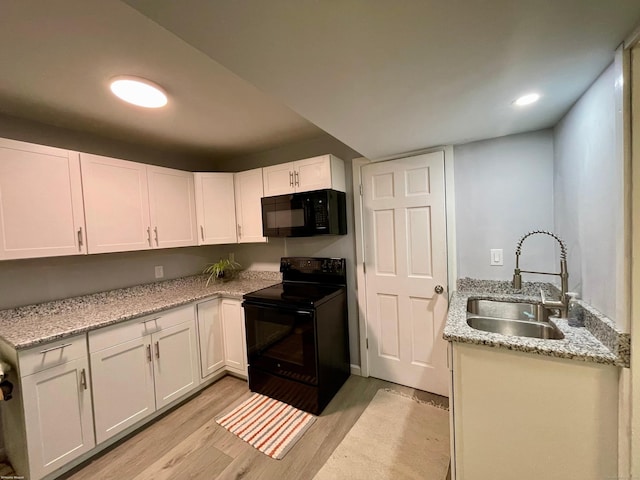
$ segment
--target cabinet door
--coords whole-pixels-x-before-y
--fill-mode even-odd
[[[332,188],[331,167],[331,160],[330,155],[324,155],[294,162],[295,172],[295,184],[297,192],[309,191],[328,188]]]
[[[221,300],[221,314],[223,329],[225,348],[225,364],[230,370],[243,376],[247,376],[246,365],[246,344],[244,318],[244,313],[240,301],[228,299]]]
[[[193,173],[179,170],[153,166],[147,166],[147,177],[148,181],[150,217],[154,247],[161,248],[192,246],[197,245],[197,238]]]
[[[192,320],[169,328],[164,329],[159,332],[152,334],[152,348],[154,355],[154,371],[156,404],[159,409],[186,394],[198,385],[199,375],[197,371],[197,348],[195,330],[195,323],[192,316]]]
[[[96,440],[98,444],[141,420],[155,411],[155,401],[153,379],[153,366],[151,356],[151,335],[141,337],[91,354],[91,366],[93,381]]]
[[[197,309],[198,330],[199,334],[201,371],[202,379],[224,367],[225,361],[222,324],[220,316],[220,300],[217,299],[198,304]]]
[[[80,153],[81,162],[88,244],[88,253],[99,253],[140,250],[151,248],[151,238],[146,165],[137,163],[89,154]]]
[[[84,230],[84,215],[78,154],[64,150],[21,142],[0,139],[0,259],[12,259],[82,254],[86,253]]]
[[[264,196],[266,197],[291,193],[295,192],[294,183],[294,168],[293,163],[285,163],[263,168],[263,176]]]
[[[233,173],[195,173],[196,191],[196,206],[198,226],[198,245],[237,243]]]
[[[263,229],[261,199],[263,195],[263,179],[262,168],[236,173],[234,177],[235,188],[236,217],[238,225],[238,243],[266,242],[267,238],[263,236]]]
[[[30,473],[30,478],[40,478],[92,449],[95,445],[93,426],[89,372],[87,359],[84,357],[22,378],[23,396],[25,415],[25,423]]]

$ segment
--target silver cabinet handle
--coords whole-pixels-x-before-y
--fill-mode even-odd
[[[241,238],[242,236],[242,227],[239,223],[237,226],[238,232],[238,237]]]
[[[41,351],[39,352],[42,354],[53,351],[65,348],[72,345],[72,343],[68,343],[66,344],[61,345],[54,347],[49,348]]]
[[[154,230],[156,245],[159,246],[158,231],[158,227],[156,226],[155,225]]]
[[[78,230],[78,245],[79,251],[82,251],[83,240],[82,229],[82,225]]]
[[[158,359],[160,358],[159,343],[158,341],[155,342],[156,358]]]
[[[152,247],[151,232],[151,230],[150,225],[147,229],[148,237],[148,243],[150,247]]]
[[[204,229],[203,225],[200,225],[201,237],[204,242],[205,239]]]
[[[84,368],[81,370],[80,377],[80,383],[84,390],[87,390],[88,386],[87,385],[86,372]]]
[[[290,182],[290,186],[292,187],[294,186],[293,173],[294,172],[289,172]]]
[[[151,345],[149,344],[146,345],[147,355],[147,359],[150,363],[152,360],[151,349]]]
[[[295,184],[296,186],[300,186],[299,179],[299,172],[297,171],[294,172],[295,178]]]

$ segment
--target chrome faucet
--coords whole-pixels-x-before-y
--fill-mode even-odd
[[[568,314],[568,310],[569,296],[567,295],[568,287],[568,274],[566,257],[567,253],[566,245],[556,234],[546,231],[533,231],[524,235],[519,241],[516,248],[516,263],[514,271],[512,286],[516,289],[521,289],[522,284],[521,273],[526,273],[550,275],[556,275],[561,277],[561,295],[559,301],[546,300],[541,289],[542,304],[546,308],[559,310],[561,318],[567,318]],[[550,236],[556,240],[560,245],[561,250],[560,261],[560,273],[530,271],[520,270],[519,265],[519,258],[521,254],[522,246],[525,239],[535,234],[542,234]]]

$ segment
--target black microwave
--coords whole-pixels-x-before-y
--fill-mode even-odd
[[[346,216],[346,193],[330,189],[314,191],[296,193],[262,198],[263,235],[269,237],[297,237],[323,235],[343,235],[347,233]]]

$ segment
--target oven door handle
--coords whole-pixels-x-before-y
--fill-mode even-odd
[[[309,316],[314,316],[314,311],[310,310],[299,310],[295,308],[287,308],[286,306],[278,305],[271,305],[263,303],[254,303],[246,300],[242,302],[242,307],[265,309],[290,314]]]

